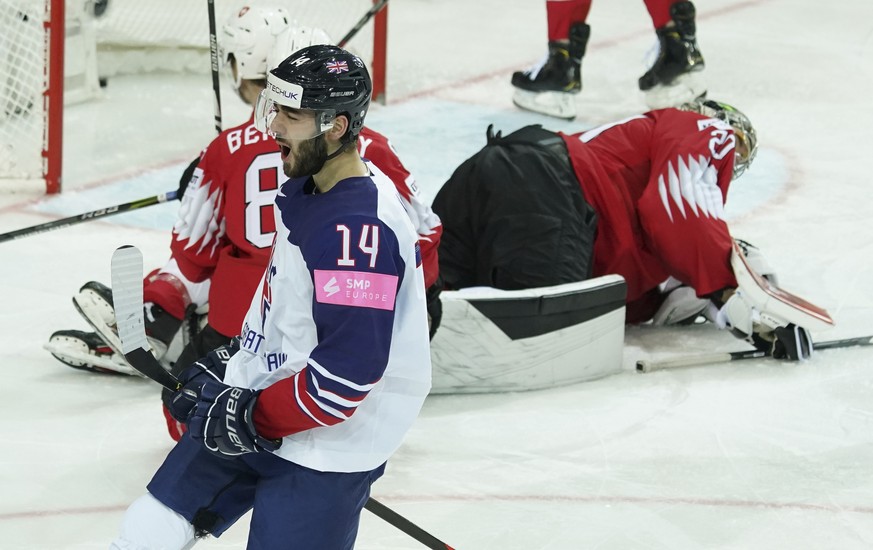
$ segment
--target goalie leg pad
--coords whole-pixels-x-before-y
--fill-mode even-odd
[[[489,393],[543,389],[596,379],[621,371],[625,322],[626,283],[619,275],[608,275],[584,281],[524,290],[506,291],[484,287],[442,292],[443,324],[431,343],[433,370],[432,394],[473,393]]]

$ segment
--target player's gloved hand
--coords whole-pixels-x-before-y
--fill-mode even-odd
[[[793,324],[790,324],[785,327],[779,327],[774,330],[775,339],[773,343],[772,356],[777,359],[786,359],[794,361],[807,359],[811,357],[813,352],[813,344],[808,330]]]
[[[716,316],[716,324],[721,328],[729,329],[733,335],[750,343],[756,348],[778,359],[801,360],[809,358],[813,352],[812,342],[808,330],[789,323],[782,322],[770,315],[762,315],[744,296],[741,290],[737,290],[723,305]]]
[[[227,364],[231,357],[239,350],[238,339],[234,339],[229,345],[222,346],[210,352],[204,357],[194,363],[180,374],[178,378],[182,385],[180,389],[174,392],[166,389],[162,392],[162,399],[172,417],[180,422],[185,423],[199,396],[201,388],[205,382],[212,381],[223,382]]]
[[[277,450],[281,444],[281,440],[270,440],[258,436],[253,419],[253,413],[260,391],[230,386],[218,382],[208,381],[202,386],[198,401],[189,418],[188,431],[193,439],[202,443],[207,450],[222,458],[231,458],[248,453]]]

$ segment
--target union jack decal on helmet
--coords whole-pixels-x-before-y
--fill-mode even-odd
[[[348,72],[349,70],[347,61],[331,61],[325,65],[329,73],[339,74],[344,72]]]

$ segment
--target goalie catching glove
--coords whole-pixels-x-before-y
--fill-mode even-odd
[[[792,323],[780,320],[772,315],[759,311],[741,289],[737,289],[719,310],[716,319],[716,324],[721,328],[729,329],[735,336],[748,342],[758,349],[777,359],[802,360],[808,359],[812,355],[813,347],[809,331]]]

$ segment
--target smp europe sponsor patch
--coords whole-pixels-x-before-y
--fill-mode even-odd
[[[354,271],[314,270],[314,277],[316,301],[320,303],[358,307],[366,307],[387,310],[393,310],[396,296],[398,277],[394,275]]]

